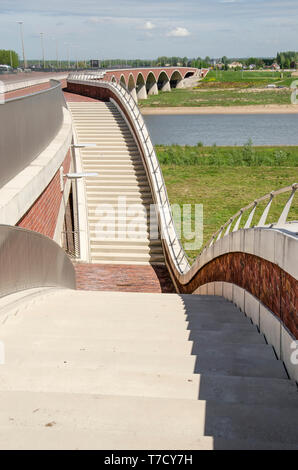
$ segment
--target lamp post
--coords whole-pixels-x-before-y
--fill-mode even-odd
[[[44,42],[43,37],[44,33],[42,32],[40,33],[41,41],[42,55],[43,65],[43,69],[45,69],[45,59],[44,46]]]
[[[27,62],[25,56],[24,40],[23,37],[23,23],[24,22],[21,21],[17,22],[20,26],[21,41],[22,45],[23,58],[23,62],[24,68],[25,70],[27,67]]]

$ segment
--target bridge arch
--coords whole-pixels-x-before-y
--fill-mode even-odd
[[[131,72],[128,79],[128,83],[127,86],[128,90],[131,94],[135,101],[137,102],[137,96],[136,85],[134,77],[132,73]]]
[[[155,76],[153,72],[151,71],[150,71],[147,77],[146,82],[146,90],[148,95],[157,95],[158,93],[157,81]]]
[[[111,79],[112,84],[113,83],[117,83],[117,81],[114,75],[113,75]]]
[[[158,90],[165,91],[171,91],[170,81],[168,76],[166,72],[165,71],[161,71],[159,75],[157,80],[157,84]]]
[[[124,77],[123,73],[120,78],[120,83],[124,85],[126,87],[125,75]]]
[[[189,71],[185,74],[184,78],[188,78],[193,76],[194,74],[194,72],[193,71]]]
[[[170,78],[170,82],[171,88],[183,88],[183,78],[179,70],[175,70],[172,74]]]
[[[146,86],[143,74],[140,71],[137,77],[136,84],[137,98],[140,99],[147,99],[147,95]]]

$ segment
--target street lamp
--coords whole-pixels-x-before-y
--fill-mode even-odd
[[[42,31],[40,34],[41,39],[42,55],[43,65],[43,69],[45,69],[45,60],[44,45],[43,37],[44,33]]]
[[[20,25],[20,30],[22,46],[23,58],[24,69],[28,68],[27,67],[27,62],[25,56],[24,42],[23,35],[23,23],[22,21],[18,21],[20,22],[16,22]]]

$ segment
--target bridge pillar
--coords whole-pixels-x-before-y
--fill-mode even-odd
[[[150,87],[148,91],[148,96],[153,95],[158,95],[158,89],[157,82],[153,82],[155,83],[150,83]]]
[[[177,82],[176,87],[178,89],[184,88],[184,82],[185,81],[181,80]]]
[[[138,101],[140,99],[147,99],[147,93],[145,83],[141,85],[137,91],[137,97]]]
[[[129,91],[133,98],[136,102],[136,103],[138,102],[138,98],[136,89],[135,87],[131,89],[129,89]]]
[[[170,81],[167,81],[163,83],[161,87],[161,91],[165,92],[170,91],[171,91]]]

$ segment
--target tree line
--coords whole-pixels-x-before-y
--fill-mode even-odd
[[[15,51],[11,50],[7,50],[1,49],[0,52],[0,64],[4,65],[8,65],[13,67],[14,68],[18,67],[19,63],[19,59],[18,55]]]
[[[292,51],[289,51],[285,52],[279,52],[277,55],[277,62],[281,67],[282,68],[296,68],[298,63],[298,52]]]

